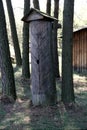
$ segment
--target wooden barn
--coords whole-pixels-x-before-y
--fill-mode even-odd
[[[85,28],[81,28],[75,31],[74,30],[74,34],[73,37],[74,35],[73,40],[73,66],[75,71],[82,72],[87,71],[87,27],[83,27]]]

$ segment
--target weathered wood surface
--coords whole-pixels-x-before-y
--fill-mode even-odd
[[[31,72],[32,86],[32,90],[31,88],[32,94],[32,100],[34,105],[47,104],[55,103],[56,101],[56,93],[55,80],[53,72],[53,67],[52,50],[52,43],[51,36],[52,32],[51,23],[46,21],[34,21],[30,23],[30,33],[31,49],[31,66],[32,74]]]
[[[87,71],[87,29],[82,29],[84,30],[80,30],[76,32],[74,32],[73,49],[73,66],[76,71],[81,72]]]
[[[34,10],[29,16],[28,18],[27,16],[27,21],[31,21],[39,19],[43,19],[44,17],[38,13],[37,14]]]
[[[22,19],[23,21],[28,22],[32,21],[41,20],[43,19],[47,21],[51,21],[49,22],[56,20],[57,21],[59,20],[55,18],[46,14],[46,13],[40,11],[40,10],[33,8],[31,8],[28,14],[25,15]]]

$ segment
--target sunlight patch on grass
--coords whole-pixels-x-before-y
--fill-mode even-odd
[[[85,128],[86,130],[87,126],[87,85],[86,81],[87,77],[74,74],[74,79],[75,97],[76,103],[78,104],[77,109],[78,110],[68,111],[67,111],[63,104],[59,102],[58,102],[57,106],[41,107],[34,107],[29,104],[30,102],[31,97],[30,84],[29,80],[25,80],[25,81],[21,79],[21,68],[16,68],[15,71],[15,79],[16,83],[17,97],[18,97],[15,103],[11,105],[12,104],[3,105],[5,104],[0,104],[0,130],[2,129],[3,130],[78,130],[76,129],[80,130]],[[61,99],[61,79],[56,81],[57,93],[58,101],[62,100]],[[1,86],[1,81],[0,84]]]
[[[29,123],[31,119],[30,120],[29,116],[25,116],[27,117],[24,117],[24,122]]]
[[[78,93],[87,92],[87,87],[82,87],[84,86],[80,87],[79,87],[75,89],[75,92]]]
[[[64,128],[64,130],[80,130],[80,128],[78,126],[77,128],[75,123],[72,124],[68,123]]]
[[[76,74],[75,73],[73,77],[75,83],[77,81],[83,82],[86,82],[86,76],[81,76]]]

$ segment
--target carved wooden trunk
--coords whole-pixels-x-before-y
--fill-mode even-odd
[[[50,22],[48,21],[32,21],[30,24],[30,33],[31,49],[31,68],[32,74],[31,72],[32,92],[32,100],[34,105],[44,104],[48,104],[54,102],[56,97],[55,96],[56,94],[55,83],[53,71],[53,66],[52,49],[52,35],[51,37],[52,31],[52,26]]]
[[[45,14],[45,13],[38,11],[40,10],[35,9],[31,9],[29,13],[21,19],[24,21],[29,23],[29,31],[31,46],[31,85],[32,99],[33,105],[42,105],[46,104],[50,105],[51,104],[55,104],[56,102],[56,90],[54,74],[53,68],[53,56],[52,51],[53,53],[52,46],[53,42],[52,41],[52,22],[56,19]]]

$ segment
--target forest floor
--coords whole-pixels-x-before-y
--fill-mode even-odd
[[[30,82],[27,78],[27,80],[23,80],[21,77],[21,68],[17,68],[16,70],[15,68],[15,76],[17,95],[17,99],[15,103],[13,104],[5,104],[0,101],[0,130],[87,130],[87,75],[82,75],[74,74],[74,84],[75,96],[76,106],[75,104],[71,111],[71,109],[66,109],[63,104],[60,100],[61,92],[61,80],[57,80],[56,84],[57,86],[58,103],[56,106],[40,107],[42,106],[37,107],[31,106],[31,99],[30,86]],[[1,79],[0,81],[0,96],[1,94]]]

